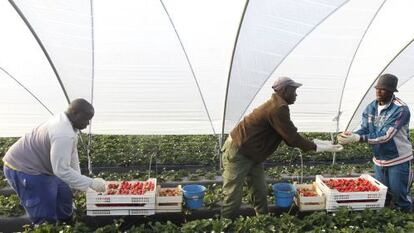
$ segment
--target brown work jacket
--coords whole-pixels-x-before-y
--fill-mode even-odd
[[[290,118],[290,114],[288,105],[285,100],[276,93],[273,93],[270,99],[255,109],[248,115],[244,117],[230,133],[233,143],[239,148],[238,152],[251,159],[256,162],[262,162],[274,152],[278,147],[282,140],[289,146],[293,147],[297,147],[305,151],[316,150],[316,145],[311,141],[298,134],[297,129]]]

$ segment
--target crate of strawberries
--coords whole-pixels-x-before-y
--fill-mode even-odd
[[[182,210],[183,194],[182,195],[181,185],[176,186],[178,187],[165,188],[161,188],[160,185],[157,190],[156,201],[156,213],[167,212],[181,212]]]
[[[376,209],[384,207],[387,190],[387,187],[382,184],[373,177],[368,174],[363,174],[359,177],[349,178],[350,177],[340,178],[325,178],[320,175],[316,175],[316,183],[318,187],[326,196],[326,211],[334,211],[340,207],[346,207],[351,208],[354,210],[362,210],[367,208]]]
[[[96,215],[89,211],[93,211],[102,213],[106,210],[112,210],[107,213],[125,213],[123,214],[107,214],[110,215],[130,215],[131,210],[136,210],[132,212],[137,214],[135,215],[143,215],[154,214],[155,206],[155,201],[157,182],[155,178],[151,178],[145,181],[107,181],[105,193],[99,193],[89,189],[86,194],[86,203],[88,215]]]
[[[324,210],[325,208],[325,197],[323,193],[317,188],[315,182],[312,184],[295,184],[296,189],[297,191],[295,195],[294,200],[295,203],[298,207],[300,211],[307,211]]]

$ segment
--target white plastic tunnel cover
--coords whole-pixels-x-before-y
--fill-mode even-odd
[[[292,119],[301,131],[333,132],[357,126],[363,106],[374,98],[372,87],[379,75],[385,72],[394,73],[400,78],[398,95],[409,105],[414,102],[414,96],[409,91],[412,85],[414,50],[410,43],[414,37],[413,16],[414,2],[409,0],[299,0],[295,1],[287,0],[163,0],[159,1],[131,0],[116,1],[110,0],[89,1],[81,0],[11,0],[0,2],[0,26],[2,30],[0,41],[0,136],[19,136],[54,114],[65,109],[69,100],[81,97],[90,100],[95,107],[96,113],[91,126],[92,133],[103,134],[210,134],[227,133],[246,114],[270,97],[272,83],[279,76],[288,76],[304,84],[298,91],[297,102],[291,106]]]

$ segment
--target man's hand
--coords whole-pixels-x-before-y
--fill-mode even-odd
[[[337,136],[337,139],[340,144],[344,145],[353,143],[358,142],[359,142],[360,138],[361,137],[357,134],[351,133],[353,132],[345,131],[347,132],[343,132]]]
[[[94,178],[91,183],[90,187],[97,192],[105,192],[106,190],[106,183],[104,179],[100,178]]]
[[[326,141],[315,139],[313,141],[316,145],[316,152],[339,152],[343,150],[343,146],[338,144],[332,144],[332,142],[330,141]]]

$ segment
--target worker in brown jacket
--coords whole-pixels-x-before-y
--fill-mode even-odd
[[[242,203],[243,187],[244,180],[246,181],[253,205],[257,215],[268,213],[267,196],[268,193],[263,166],[263,162],[277,149],[282,140],[290,147],[298,147],[304,151],[331,152],[339,152],[344,148],[340,145],[335,145],[328,141],[323,141],[315,139],[313,142],[305,138],[298,134],[297,129],[290,118],[289,105],[293,104],[297,98],[296,89],[302,85],[287,77],[280,77],[273,85],[274,92],[269,100],[255,109],[248,115],[231,131],[229,136],[224,144],[222,149],[223,155],[223,188],[224,198],[221,213],[222,218],[234,219]]]

